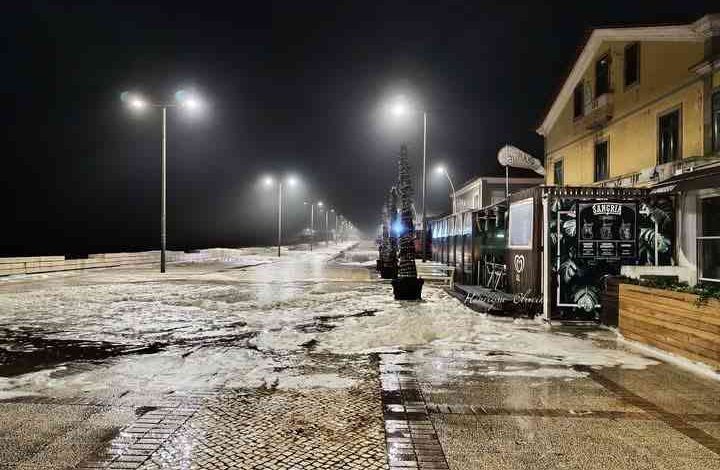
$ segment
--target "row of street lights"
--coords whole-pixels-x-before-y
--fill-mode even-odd
[[[265,187],[277,186],[278,193],[277,206],[277,256],[281,257],[281,250],[283,242],[282,235],[282,222],[283,190],[285,186],[294,187],[298,182],[297,178],[293,176],[289,176],[284,179],[277,179],[271,176],[267,176],[262,180]],[[321,201],[312,202],[304,201],[304,205],[309,205],[311,209],[310,222],[310,250],[312,252],[315,234],[315,208],[317,207],[318,217],[326,204]],[[339,226],[339,220],[343,217],[337,213],[334,208],[325,209],[325,223],[324,227],[326,245],[329,245],[329,236],[330,232],[329,225],[329,214],[333,212],[335,219],[335,237],[337,237]]]
[[[161,194],[161,238],[160,273],[166,273],[167,223],[166,213],[167,135],[167,109],[172,108],[179,108],[185,111],[196,112],[204,108],[204,102],[195,94],[184,90],[180,90],[174,94],[174,101],[166,102],[153,102],[148,100],[140,94],[128,91],[121,93],[121,101],[136,113],[144,112],[151,108],[157,108],[161,109]],[[281,257],[282,237],[282,217],[283,191],[285,186],[295,186],[298,182],[296,177],[289,176],[284,179],[276,179],[268,175],[263,181],[266,187],[277,185],[278,206],[277,231],[277,254]],[[311,241],[310,245],[311,251],[314,238],[314,208],[317,204],[319,209],[323,207],[323,203],[319,201],[315,203],[304,202],[311,205]],[[335,208],[325,212],[326,244],[328,243],[328,220],[329,212],[335,213]],[[338,223],[338,214],[335,214],[336,234]]]
[[[163,274],[166,270],[166,247],[167,243],[166,228],[166,172],[167,150],[167,109],[172,108],[180,108],[187,111],[196,112],[204,107],[204,103],[196,94],[184,90],[180,90],[174,94],[174,101],[168,102],[153,102],[146,99],[140,94],[126,91],[121,94],[121,100],[135,112],[143,112],[150,108],[161,108],[162,121],[161,132],[162,145],[161,158],[161,250],[160,269]],[[423,154],[422,177],[422,230],[423,262],[427,260],[426,239],[427,226],[426,221],[426,193],[427,131],[427,112],[423,110]],[[284,181],[280,179],[276,181],[271,177],[266,177],[264,181],[267,187],[277,183],[278,195],[278,257],[281,253],[282,237],[282,210],[283,184],[294,186],[298,181],[293,177],[289,177]],[[392,112],[397,118],[408,114],[413,110],[404,97],[399,97],[391,106]],[[304,202],[311,207],[310,245],[311,251],[314,238],[314,209],[317,205],[319,212],[323,202]],[[447,170],[441,167],[437,171],[444,173],[450,183],[453,193],[453,212],[455,208],[455,188]],[[325,221],[326,243],[328,242],[329,226],[328,215],[336,210],[325,210]],[[336,234],[338,229],[338,214],[335,214]]]

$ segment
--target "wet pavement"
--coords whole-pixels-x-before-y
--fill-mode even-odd
[[[393,302],[390,286],[375,279],[369,267],[376,256],[369,243],[337,256],[344,247],[331,245],[310,251],[287,250],[278,261],[269,249],[244,249],[222,260],[173,266],[165,276],[148,269],[115,269],[0,279],[0,468],[35,469],[93,468],[304,469],[481,469],[570,468],[597,469],[720,469],[720,383],[643,355],[618,343],[611,332],[585,327],[547,327],[532,321],[491,318],[472,312],[437,286],[426,285],[423,303]]]

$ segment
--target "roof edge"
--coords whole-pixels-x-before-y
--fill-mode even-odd
[[[662,41],[699,42],[703,41],[708,37],[720,34],[720,14],[709,14],[692,23],[682,25],[615,28],[601,28],[593,30],[581,53],[575,63],[541,124],[536,130],[539,135],[546,136],[557,120],[563,108],[572,95],[573,91],[586,71],[603,42],[608,40],[619,41]]]

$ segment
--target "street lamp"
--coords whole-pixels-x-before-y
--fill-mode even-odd
[[[311,236],[310,241],[310,251],[313,251],[313,245],[315,232],[314,228],[315,208],[317,204],[319,213],[319,208],[323,206],[323,203],[319,201],[317,202],[308,202],[306,201],[302,204],[309,205],[311,209],[311,213],[310,236]]]
[[[283,186],[285,184],[292,186],[296,185],[298,181],[295,177],[289,176],[284,180],[277,180],[278,196],[278,212],[277,227],[278,231],[277,236],[277,254],[279,258],[281,256],[282,236],[282,208]],[[268,176],[263,179],[263,184],[267,187],[273,186],[276,182],[274,178],[270,176]]]
[[[427,186],[426,177],[426,163],[427,159],[426,155],[427,145],[427,112],[423,110],[423,153],[422,176],[422,234],[421,238],[422,248],[422,262],[426,262],[427,258],[426,239],[427,226],[426,223],[426,190]],[[404,96],[398,96],[390,106],[390,111],[395,117],[400,118],[410,113],[412,108]]]
[[[325,211],[325,241],[327,247],[329,243],[329,213],[335,209],[329,209]]]
[[[453,214],[456,213],[456,199],[455,188],[451,178],[446,168],[442,166],[438,166],[435,172],[444,174],[448,180],[449,181],[452,192],[452,198],[453,202],[452,207]]]
[[[202,102],[197,96],[184,90],[181,90],[175,93],[175,101],[155,103],[148,101],[138,94],[126,91],[121,94],[121,101],[125,102],[134,112],[143,112],[147,107],[160,108],[162,111],[162,140],[161,163],[161,246],[160,273],[166,273],[166,167],[167,133],[167,108],[182,108],[191,111],[196,111],[202,107]]]
[[[335,228],[333,232],[333,238],[335,242],[336,246],[338,242],[337,236],[338,238],[338,215],[334,208],[330,211],[332,212],[334,216]]]

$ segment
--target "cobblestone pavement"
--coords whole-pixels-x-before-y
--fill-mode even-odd
[[[437,436],[449,468],[455,470],[491,468],[500,470],[537,469],[584,469],[701,470],[720,469],[720,383],[665,363],[639,370],[577,366],[576,370],[585,375],[574,379],[515,375],[516,368],[526,366],[531,372],[535,364],[508,363],[491,358],[455,370],[453,356],[433,357],[408,354],[388,366],[388,370],[398,370],[418,392],[421,403],[403,400],[404,407],[395,408],[419,419],[423,413],[427,414],[432,437]],[[606,349],[618,347],[611,334],[592,332],[593,340]],[[441,382],[436,381],[432,369],[447,378]],[[423,465],[418,454],[418,466]]]
[[[279,391],[245,395],[241,393],[223,393],[211,400],[166,442],[140,469],[182,468],[189,466],[200,469],[251,468],[285,469],[316,468],[331,469],[386,469],[382,425],[375,383],[361,383],[349,389],[330,392],[324,391]]]
[[[151,410],[120,432],[106,452],[80,464],[78,468],[173,469],[386,469],[386,462],[377,369],[368,356],[342,359],[343,374],[356,380],[356,385],[340,390],[315,389],[305,390],[260,389],[246,390],[224,390],[194,398],[198,401],[196,406],[181,405],[177,407]],[[317,364],[324,368],[338,366],[339,358],[319,357]]]

